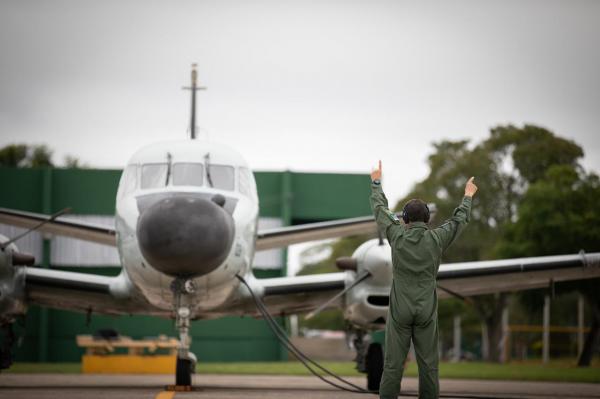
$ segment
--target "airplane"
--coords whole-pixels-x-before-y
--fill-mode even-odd
[[[192,121],[192,138],[155,143],[142,148],[131,157],[123,171],[116,196],[115,228],[110,228],[64,218],[59,215],[46,215],[0,208],[0,223],[38,230],[46,234],[66,236],[117,247],[122,266],[119,276],[111,277],[33,267],[34,258],[19,251],[14,239],[0,236],[0,325],[7,328],[33,304],[65,310],[116,315],[144,314],[174,319],[179,336],[175,380],[177,386],[191,386],[196,358],[190,350],[190,324],[192,320],[217,318],[230,315],[265,316],[255,302],[257,297],[272,315],[288,315],[319,311],[326,307],[343,308],[345,318],[354,330],[357,368],[366,373],[369,390],[377,387],[383,367],[380,344],[368,343],[368,332],[383,329],[386,322],[392,276],[391,250],[381,237],[368,240],[358,247],[351,257],[337,259],[338,273],[258,279],[252,275],[252,264],[255,252],[303,242],[367,233],[375,235],[377,229],[373,217],[369,216],[263,230],[258,229],[259,203],[254,175],[241,154],[227,145],[195,139]],[[438,273],[439,297],[467,296],[544,287],[557,282],[600,277],[600,253],[579,254],[446,264],[441,265]],[[195,68],[192,72],[192,100],[197,89]],[[10,364],[10,359],[3,358],[1,364]],[[2,357],[10,356],[3,350]]]

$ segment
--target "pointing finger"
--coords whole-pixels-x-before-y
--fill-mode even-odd
[[[468,181],[468,183],[472,183],[474,179],[474,176],[472,176]]]
[[[382,163],[380,159],[379,161],[379,169],[381,172],[382,168]]]

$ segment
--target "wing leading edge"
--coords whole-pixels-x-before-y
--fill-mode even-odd
[[[547,256],[486,261],[444,264],[440,266],[438,273],[438,283],[443,289],[439,291],[440,297],[445,297],[449,294],[442,290],[447,289],[464,296],[468,296],[548,287],[554,283],[567,281],[600,278],[600,253],[582,254]]]
[[[376,225],[373,216],[360,217],[324,222],[312,223],[294,226],[289,226],[261,231],[257,233],[256,251],[282,247],[303,242],[332,238],[336,238],[351,235],[374,233],[376,232]]]
[[[111,246],[116,246],[115,233],[115,229],[91,223],[70,220],[63,217],[59,217],[54,220],[48,222],[37,230],[46,233],[56,235],[61,235]],[[33,228],[41,222],[50,220],[50,216],[36,213],[0,208],[0,223],[25,228]]]

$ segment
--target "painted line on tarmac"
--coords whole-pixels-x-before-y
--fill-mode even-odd
[[[159,392],[155,398],[156,399],[171,399],[174,397],[175,393],[174,391],[161,391],[163,392]]]

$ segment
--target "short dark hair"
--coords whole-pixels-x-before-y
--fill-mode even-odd
[[[405,223],[414,222],[429,222],[430,213],[427,204],[423,201],[419,199],[410,199],[405,205],[403,209],[402,216]]]

